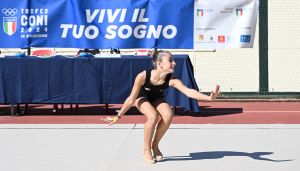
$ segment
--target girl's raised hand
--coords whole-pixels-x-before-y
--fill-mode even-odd
[[[216,99],[220,92],[220,85],[216,85],[215,90],[211,92],[210,97],[211,101],[212,100]]]

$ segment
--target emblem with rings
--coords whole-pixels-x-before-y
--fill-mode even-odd
[[[3,10],[2,8],[2,13],[6,16],[13,16],[17,13],[17,9],[15,7],[14,9],[8,8],[9,9],[4,8]]]

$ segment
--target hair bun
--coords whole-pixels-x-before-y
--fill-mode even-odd
[[[149,56],[153,57],[157,55],[157,50],[155,49],[153,50],[149,50],[148,55]]]

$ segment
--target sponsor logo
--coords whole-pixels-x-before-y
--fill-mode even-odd
[[[225,36],[223,35],[219,35],[218,38],[218,42],[221,43],[225,43]]]
[[[198,34],[197,35],[197,39],[196,43],[202,43],[200,44],[206,43],[204,44],[209,43],[218,43],[218,36],[203,34],[204,33],[200,33]],[[224,40],[225,42],[225,37]]]
[[[47,8],[43,9],[42,8],[38,9],[27,9],[19,8],[21,9],[11,8],[2,8],[1,11],[3,15],[3,31],[9,36],[11,36],[15,34],[15,33],[19,33],[21,39],[22,38],[47,38],[48,36],[48,10]]]
[[[7,17],[3,17],[3,29],[6,34],[10,36],[12,36],[15,32],[16,34],[17,22],[17,17],[14,16],[17,14],[18,10],[14,8],[15,9],[7,8],[9,9],[6,8],[2,9],[2,13]]]
[[[205,35],[201,34],[199,36],[199,41],[204,41],[204,36]]]
[[[210,36],[210,40],[209,38],[210,42],[214,42],[214,37],[212,36]]]
[[[250,43],[251,39],[251,35],[240,35],[240,42],[245,43]]]
[[[243,8],[237,8],[236,11],[236,16],[243,16]]]
[[[197,17],[202,17],[206,16],[207,13],[210,13],[214,11],[211,9],[198,8],[196,11],[197,13]]]
[[[202,9],[197,9],[197,14],[198,18],[199,16],[203,17],[204,15],[204,10]]]
[[[221,9],[220,13],[225,14],[229,14],[233,13],[234,9],[235,8],[226,8],[222,10]]]

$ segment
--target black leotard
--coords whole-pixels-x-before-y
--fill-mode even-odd
[[[172,74],[171,73],[166,76],[165,81],[163,84],[157,85],[153,85],[150,80],[151,76],[151,70],[146,70],[146,79],[144,84],[141,88],[139,93],[138,98],[143,97],[148,99],[150,103],[151,103],[158,99],[159,98],[164,98],[164,90],[168,88],[169,86],[169,82],[171,78]]]

